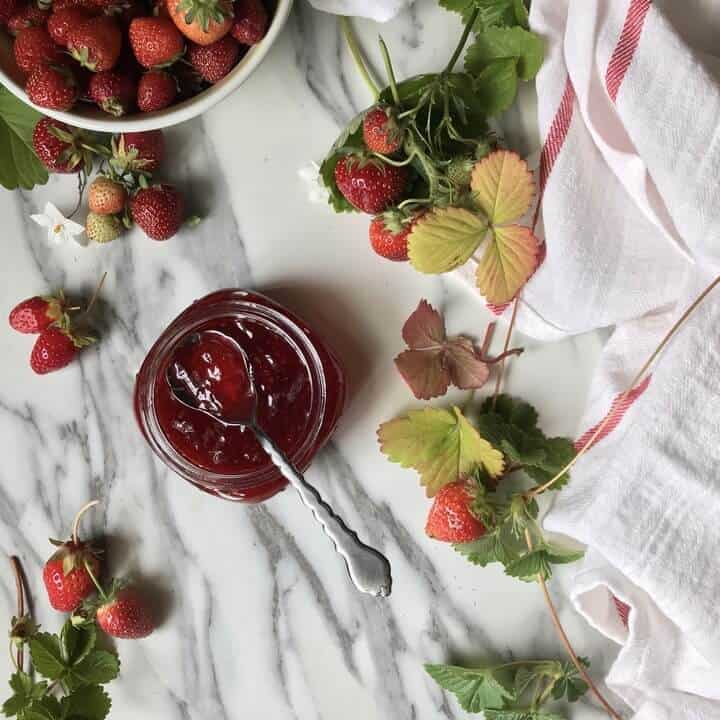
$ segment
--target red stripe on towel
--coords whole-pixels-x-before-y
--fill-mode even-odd
[[[631,607],[613,595],[613,600],[619,616],[622,623],[628,629],[628,623]]]
[[[576,450],[579,451],[590,441],[595,433],[602,423],[606,423],[599,435],[593,440],[593,445],[605,438],[619,425],[628,410],[641,395],[646,391],[651,379],[651,375],[648,375],[644,380],[627,394],[623,393],[618,394],[612,402],[609,412],[603,420],[585,432],[574,444]]]
[[[631,0],[621,33],[608,65],[605,78],[606,88],[611,100],[615,103],[620,88],[638,45],[645,19],[651,4],[651,0]]]

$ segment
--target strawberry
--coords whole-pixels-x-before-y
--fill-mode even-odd
[[[386,155],[390,155],[396,152],[402,147],[403,135],[390,109],[382,106],[376,106],[368,111],[363,120],[363,138],[366,146],[370,151]]]
[[[408,237],[413,228],[413,223],[408,224],[400,227],[399,231],[394,231],[386,225],[386,220],[381,215],[372,219],[369,229],[369,235],[371,246],[377,254],[387,259],[395,261],[408,261]]]
[[[30,101],[36,105],[50,109],[66,111],[71,109],[80,96],[79,82],[67,66],[55,65],[50,66],[44,65],[39,67],[31,73],[27,81],[25,89]],[[28,32],[35,28],[31,28],[22,32]]]
[[[143,112],[151,112],[160,110],[172,104],[178,93],[177,83],[174,77],[168,73],[160,70],[150,70],[141,77],[137,89],[137,106]]]
[[[65,310],[66,305],[64,295],[61,290],[57,296],[34,296],[23,301],[13,308],[9,316],[9,323],[12,328],[21,333],[35,334],[40,333],[55,323],[64,327],[70,323]]]
[[[41,66],[45,66],[62,61],[61,50],[56,46],[48,32],[44,27],[29,27],[20,31],[15,41],[13,49],[16,63],[23,72],[29,74]]]
[[[484,535],[486,530],[482,523],[473,515],[470,508],[473,498],[469,487],[464,483],[458,481],[445,486],[436,495],[428,516],[425,529],[426,534],[431,538],[445,542],[460,543],[472,542]]]
[[[381,213],[401,199],[408,182],[408,172],[406,167],[397,167],[384,164],[378,160],[368,159],[355,155],[346,155],[339,160],[335,168],[334,176],[337,187],[343,195],[353,206],[362,211],[371,214]]]
[[[261,0],[235,0],[235,6],[234,19],[231,31],[232,36],[240,43],[246,45],[253,45],[258,43],[264,36],[267,30],[268,22],[268,14]]]
[[[122,33],[116,21],[107,16],[90,17],[76,27],[71,28],[67,40],[67,47],[72,57],[82,66],[93,72],[98,72],[110,70],[115,66],[119,58],[122,46]]]
[[[43,571],[43,579],[50,603],[54,609],[64,612],[73,612],[83,601],[96,590],[95,582],[100,570],[100,562],[96,551],[90,546],[79,540],[78,531],[79,522],[85,511],[97,503],[89,503],[81,509],[74,521],[72,538],[64,542],[51,540],[58,549],[45,564]],[[89,566],[92,577],[88,571]]]
[[[184,219],[184,204],[182,196],[174,187],[167,185],[159,185],[139,190],[130,202],[130,210],[133,221],[151,238],[159,241],[168,239],[177,233]]]
[[[117,584],[110,594],[102,597],[102,604],[97,608],[96,620],[99,627],[106,633],[112,637],[123,639],[138,639],[146,637],[152,633],[155,628],[155,624],[150,610],[146,602],[134,587],[125,587]]]
[[[61,369],[70,363],[81,348],[94,341],[90,338],[77,336],[62,328],[50,327],[42,332],[36,340],[31,353],[30,364],[33,371],[38,374],[46,374]]]
[[[152,173],[158,169],[165,155],[165,143],[163,134],[161,130],[154,130],[145,132],[125,133],[121,135],[116,145],[117,152],[114,154],[132,169],[139,170]]]
[[[125,189],[122,185],[103,175],[99,175],[90,185],[88,191],[88,204],[90,211],[101,215],[114,214],[118,214],[122,212],[125,206],[127,199],[127,193]]]
[[[95,73],[91,76],[88,88],[88,95],[102,110],[118,118],[134,109],[137,89],[136,83],[132,75],[126,72],[120,72],[116,69]]]
[[[33,146],[35,153],[48,170],[55,173],[69,173],[78,172],[84,168],[87,172],[92,165],[92,152],[82,145],[87,141],[83,132],[54,119],[44,117],[37,122],[33,132]]]
[[[18,9],[19,4],[18,0],[0,0],[0,26],[5,26]]]
[[[66,47],[69,32],[71,28],[77,27],[91,16],[88,11],[81,7],[66,7],[64,8],[56,9],[49,18],[47,24],[47,29],[54,42],[62,47]]]
[[[50,15],[50,10],[46,8],[42,8],[32,2],[21,8],[10,17],[7,23],[7,28],[11,35],[15,36],[21,31],[27,28],[35,26],[41,27],[45,25]]]
[[[211,45],[198,45],[191,42],[188,49],[188,59],[203,79],[210,83],[216,83],[228,74],[237,63],[240,51],[239,43],[232,37],[227,35]]]
[[[146,68],[155,68],[166,67],[172,64],[182,56],[185,46],[183,37],[171,20],[160,17],[142,17],[134,19],[130,24],[129,31],[129,39],[134,54],[139,63]]]
[[[183,35],[197,44],[202,45],[208,45],[217,41],[230,32],[234,21],[233,12],[233,6],[231,0],[166,0],[166,5],[169,16]]]
[[[86,233],[89,240],[102,244],[111,242],[121,235],[122,231],[122,223],[116,215],[100,214],[93,212],[89,212],[86,221]]]

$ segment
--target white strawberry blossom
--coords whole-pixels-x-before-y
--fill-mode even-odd
[[[43,213],[30,215],[30,219],[42,227],[47,229],[48,242],[54,244],[58,244],[72,240],[81,245],[85,244],[81,238],[85,230],[83,226],[65,217],[52,202],[47,202]]]

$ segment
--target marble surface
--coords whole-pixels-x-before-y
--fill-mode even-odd
[[[64,535],[76,508],[93,496],[103,501],[91,524],[108,538],[110,564],[116,572],[131,571],[154,589],[162,627],[146,641],[117,643],[123,664],[121,679],[112,684],[113,718],[322,720],[400,720],[466,717],[465,713],[424,674],[421,663],[562,655],[537,589],[504,576],[500,570],[473,568],[446,546],[429,541],[422,532],[428,504],[413,473],[387,463],[378,450],[374,434],[379,423],[416,404],[391,363],[401,346],[400,326],[422,296],[445,310],[450,331],[482,335],[489,315],[477,297],[453,278],[427,278],[406,267],[380,261],[368,250],[366,217],[335,216],[324,206],[309,204],[297,169],[322,156],[344,122],[370,102],[343,46],[334,18],[317,13],[301,0],[277,45],[247,85],[204,117],[167,133],[172,158],[165,170],[207,220],[166,243],[154,243],[136,231],[106,247],[48,246],[43,231],[27,219],[50,199],[67,210],[73,203],[73,179],[55,178],[34,193],[0,191],[4,251],[0,287],[0,310],[3,315],[21,298],[59,286],[88,292],[105,270],[103,341],[67,370],[38,379],[27,366],[32,339],[1,332],[0,427],[0,552],[20,554],[29,578],[38,619],[50,629],[62,621],[47,608],[39,572],[50,550],[46,537]],[[190,487],[153,458],[136,428],[130,401],[135,372],[156,336],[179,311],[205,293],[226,286],[257,287],[290,306],[328,337],[347,366],[353,390],[338,432],[307,474],[365,539],[383,549],[393,564],[394,592],[388,601],[361,597],[352,590],[341,562],[292,492],[285,492],[261,506],[249,507],[215,499]],[[602,338],[592,335],[545,346],[518,337],[528,350],[509,372],[509,388],[537,404],[547,431],[573,435]],[[457,20],[428,0],[421,1],[389,27],[359,23],[362,42],[372,50],[379,29],[393,51],[399,76],[439,68],[460,32]],[[597,677],[618,650],[585,626],[565,603],[560,583],[552,586],[578,651],[591,657]],[[526,153],[537,147],[529,87],[519,111],[505,119],[512,143]],[[12,615],[15,594],[9,570],[0,565],[0,618]],[[586,702],[571,711],[580,720],[604,716]],[[0,671],[9,676],[9,661],[3,656]]]

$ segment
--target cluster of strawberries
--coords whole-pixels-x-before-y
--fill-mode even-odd
[[[37,106],[68,111],[80,100],[92,101],[105,112],[118,116],[138,110],[142,112],[156,111],[201,92],[207,85],[216,83],[231,71],[247,48],[262,40],[268,25],[268,12],[260,0],[99,0],[18,0],[0,0],[0,25],[15,36],[14,53],[17,65],[26,75],[26,94]]]
[[[410,177],[407,165],[394,165],[383,161],[377,155],[390,156],[398,152],[403,146],[403,134],[394,118],[390,107],[376,106],[366,113],[363,120],[363,141],[368,152],[372,154],[369,158],[362,154],[349,154],[340,159],[335,167],[334,178],[338,189],[351,205],[363,212],[377,216],[371,222],[369,233],[371,245],[377,254],[394,261],[408,261],[408,237],[413,227],[413,222],[395,227],[390,218],[381,215],[401,200],[408,187]]]
[[[115,239],[134,222],[153,240],[167,240],[177,233],[184,221],[184,202],[182,194],[172,185],[164,184],[150,185],[148,180],[159,167],[165,155],[165,140],[161,130],[136,133],[125,133],[113,138],[109,147],[95,144],[87,133],[50,118],[41,118],[34,129],[33,144],[36,154],[49,171],[56,173],[91,173],[94,155],[100,155],[105,162],[105,171],[94,179],[88,190],[89,213],[86,222],[86,232],[89,239],[99,243],[106,243]]]
[[[104,590],[99,581],[101,566],[99,552],[78,538],[78,523],[85,511],[97,503],[91,501],[80,511],[74,521],[72,537],[66,541],[50,540],[58,548],[43,567],[43,579],[50,603],[55,610],[73,613],[86,617],[94,614],[98,626],[111,637],[126,639],[137,639],[149,636],[155,628],[153,616],[145,600],[135,587],[121,580],[113,580],[109,590]]]

